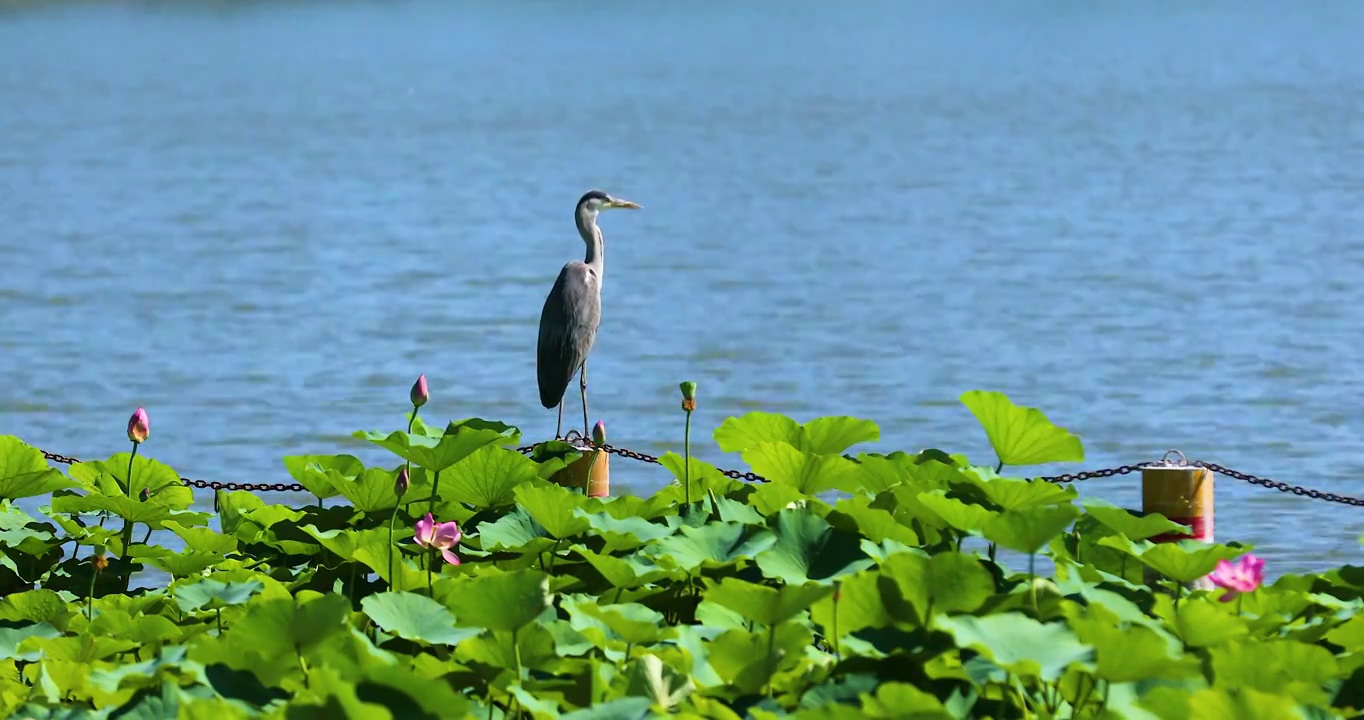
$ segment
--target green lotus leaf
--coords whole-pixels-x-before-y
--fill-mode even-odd
[[[975,612],[996,592],[994,578],[977,558],[957,552],[946,552],[930,556],[908,553],[900,553],[886,558],[881,569],[881,575],[897,584],[901,597],[913,607],[919,624],[927,625],[933,613]]]
[[[134,545],[125,553],[128,558],[154,567],[175,577],[186,577],[199,575],[205,570],[222,562],[224,558],[221,554],[194,550],[186,550],[179,552],[174,552],[166,548],[157,546]]]
[[[1338,674],[1337,658],[1322,646],[1286,639],[1262,640],[1247,638],[1231,641],[1209,648],[1213,675],[1217,686],[1227,688],[1246,688],[1291,696],[1304,703],[1325,704],[1330,702],[1330,697],[1322,686]]]
[[[1098,541],[1098,545],[1111,547],[1138,559],[1142,563],[1164,576],[1181,583],[1189,583],[1210,573],[1222,559],[1230,560],[1248,551],[1248,547],[1237,548],[1219,544],[1210,544],[1191,539],[1157,544],[1145,540],[1134,542],[1121,535],[1104,537]]]
[[[863,709],[868,717],[879,718],[888,718],[911,717],[917,720],[954,720],[957,716],[949,711],[937,697],[906,683],[896,682],[888,682],[878,686],[874,693],[865,693],[863,697]]]
[[[665,493],[660,493],[660,497],[676,497],[680,500],[685,498],[685,486],[686,472],[689,467],[690,471],[691,490],[693,502],[711,492],[717,495],[724,495],[743,487],[744,483],[725,476],[713,465],[694,457],[689,458],[689,466],[686,458],[670,450],[657,458],[660,464],[671,472],[678,484],[670,486]]]
[[[1004,393],[978,390],[972,390],[963,394],[960,399],[981,424],[1000,462],[1010,466],[1025,466],[1064,462],[1083,462],[1085,458],[1082,442],[1068,431],[1053,424],[1039,409],[1015,405]]]
[[[330,498],[341,494],[337,486],[338,481],[345,478],[353,478],[361,474],[365,469],[363,463],[357,458],[349,454],[333,455],[313,455],[285,456],[283,460],[286,470],[295,481],[318,498]]]
[[[129,459],[132,453],[118,453],[103,461],[80,462],[72,465],[70,471],[71,477],[93,492],[108,497],[140,498],[142,490],[147,489],[149,498],[144,504],[160,505],[175,510],[185,510],[194,504],[193,491],[183,484],[178,474],[168,466],[144,455],[134,457],[131,467],[131,484],[129,484]]]
[[[520,443],[522,436],[521,429],[500,421],[473,417],[449,422],[442,435],[452,435],[462,431],[472,430],[482,432],[493,432],[500,436],[499,443],[504,446],[515,446]],[[428,434],[435,434],[435,430],[430,430]]]
[[[1010,510],[989,519],[982,529],[982,534],[989,540],[1007,548],[1025,553],[1035,553],[1071,525],[1082,512],[1076,505],[1068,504],[1031,506]]]
[[[77,483],[50,466],[42,452],[11,435],[0,435],[0,498],[13,499],[45,495],[57,490],[76,487]]]
[[[1139,516],[1126,509],[1115,506],[1099,498],[1087,498],[1080,503],[1087,513],[1108,528],[1129,538],[1134,541],[1142,540],[1165,533],[1189,533],[1189,527],[1174,522],[1159,514],[1154,513],[1149,515]]]
[[[844,489],[855,486],[855,479],[861,468],[855,463],[839,455],[823,455],[802,451],[783,442],[759,442],[748,447],[742,454],[743,460],[753,468],[754,472],[766,478],[771,482],[786,485],[806,495],[815,495],[835,488]]]
[[[575,603],[570,612],[584,614],[598,621],[626,643],[634,645],[650,644],[658,642],[668,636],[671,630],[665,621],[663,615],[648,607],[635,603],[600,605],[594,602],[586,603]]]
[[[906,502],[910,512],[925,519],[934,519],[943,526],[951,527],[965,534],[981,535],[985,527],[1000,514],[979,505],[969,504],[955,498],[947,497],[942,490],[914,493],[911,489],[908,493],[897,490],[894,495],[902,502]]]
[[[590,522],[576,513],[579,508],[591,508],[599,505],[597,501],[558,485],[541,481],[534,481],[515,486],[513,493],[517,505],[527,513],[554,539],[562,539],[572,537],[584,532],[590,527]]]
[[[431,644],[455,645],[480,633],[480,629],[455,627],[453,616],[445,606],[429,597],[410,592],[387,592],[367,596],[361,603],[364,612],[380,627],[385,631],[406,639]]]
[[[654,717],[651,707],[651,700],[646,697],[621,697],[562,715],[560,720],[647,720]]]
[[[413,435],[398,430],[386,435],[374,432],[355,432],[354,437],[369,440],[389,450],[401,458],[423,467],[433,472],[443,472],[482,449],[489,448],[499,448],[509,438],[498,430],[466,424],[458,427],[452,425],[441,437],[435,438],[425,435]]]
[[[490,629],[497,631],[514,631],[536,620],[550,603],[549,576],[539,570],[520,570],[512,572],[499,572],[473,577],[460,577],[446,603],[454,611],[458,626]]]
[[[1053,483],[1037,480],[1027,480],[994,475],[993,470],[988,468],[968,468],[961,471],[961,476],[968,479],[984,491],[989,500],[1005,510],[1017,510],[1035,507],[1068,503],[1079,496],[1077,490],[1072,486]]]
[[[32,637],[45,638],[53,638],[60,637],[63,633],[46,622],[39,622],[15,627],[0,627],[0,660],[20,660],[28,662],[37,661],[42,654],[40,650],[30,649],[25,652],[20,652],[19,647],[25,640]]]
[[[1070,625],[1080,640],[1095,649],[1096,676],[1109,682],[1118,683],[1160,679],[1175,680],[1198,672],[1197,658],[1185,657],[1180,641],[1168,633],[1143,625],[1121,626],[1117,616],[1100,605],[1090,605],[1085,613],[1070,618]]]
[[[220,582],[208,577],[190,584],[183,584],[176,587],[172,594],[176,603],[184,612],[193,612],[204,609],[211,609],[244,604],[255,594],[264,589],[263,583],[255,580],[243,582]]]
[[[1157,687],[1140,698],[1140,706],[1162,720],[1184,720],[1190,718],[1201,720],[1278,720],[1288,718],[1307,718],[1312,716],[1303,713],[1301,707],[1292,697],[1271,692],[1262,692],[1249,687],[1230,691],[1222,688],[1205,688],[1190,692],[1172,687]]]
[[[810,609],[812,620],[822,628],[826,636],[837,634],[839,638],[855,633],[867,628],[877,629],[890,626],[893,620],[883,601],[880,583],[882,575],[878,571],[870,569],[847,576],[840,581],[837,588],[837,602],[833,594],[819,600]],[[837,610],[837,617],[835,622],[835,606]]]
[[[750,583],[734,578],[728,577],[706,590],[705,599],[728,608],[753,621],[769,627],[778,625],[807,609],[814,603],[824,597],[832,594],[834,588],[830,585],[812,583],[800,584],[784,584],[778,587],[772,587]]]
[[[775,534],[764,528],[757,528],[737,523],[712,523],[698,528],[682,526],[677,533],[645,547],[641,552],[649,557],[670,559],[679,567],[690,572],[699,567],[712,568],[730,565],[741,559],[751,558],[772,546],[776,541]]]
[[[382,511],[390,511],[399,505],[399,498],[395,489],[395,482],[402,467],[389,470],[375,467],[363,469],[358,475],[351,477],[333,477],[333,485],[336,491],[358,510],[365,513],[376,513]]]
[[[969,647],[984,653],[996,666],[1022,677],[1034,677],[1050,682],[1057,680],[1066,669],[1072,666],[1090,667],[1094,650],[1080,642],[1073,631],[1061,623],[1042,623],[1019,612],[1008,612],[981,617],[965,615],[950,616],[934,614],[933,626],[952,635],[959,647]]]
[[[886,540],[893,540],[908,546],[920,545],[920,539],[917,533],[909,526],[902,523],[889,511],[871,506],[875,499],[864,495],[859,495],[841,499],[835,504],[834,509],[825,518],[831,525],[844,532],[858,534],[876,543]]]
[[[614,588],[629,589],[670,576],[672,571],[657,566],[647,555],[636,554],[621,558],[597,553],[577,545],[573,550],[591,564]]]
[[[517,507],[496,521],[479,526],[479,540],[484,551],[505,551],[527,553],[540,553],[554,545],[555,539],[523,507]]]
[[[638,517],[617,518],[605,513],[587,514],[583,509],[579,508],[574,511],[587,521],[591,534],[604,540],[604,551],[609,552],[632,550],[670,535],[674,532],[673,528]]]
[[[810,629],[805,624],[783,623],[774,627],[773,631],[751,632],[734,629],[724,631],[706,646],[706,658],[716,677],[722,682],[746,693],[759,693],[776,672],[796,664],[813,639]],[[823,591],[831,589],[824,586],[814,586]]]
[[[188,527],[172,520],[162,522],[163,527],[181,538],[187,547],[197,551],[222,555],[235,551],[238,545],[237,537],[216,532],[209,528],[197,527]]]
[[[798,584],[810,581],[822,582],[856,572],[874,563],[861,549],[859,536],[836,530],[824,519],[804,509],[780,511],[772,520],[775,540],[771,547],[757,554],[756,563],[766,577],[788,583]]]
[[[1184,643],[1191,647],[1210,647],[1245,636],[1249,631],[1245,622],[1230,611],[1228,605],[1204,599],[1189,598],[1181,602],[1174,610],[1173,630]]]
[[[516,451],[493,445],[487,445],[477,449],[456,465],[441,473],[441,487],[442,497],[450,497],[479,509],[507,506],[513,502],[515,487],[538,478],[536,463]]]
[[[33,623],[48,623],[60,630],[65,630],[67,618],[74,614],[60,594],[47,588],[9,594],[0,600],[0,620]]]
[[[842,416],[820,417],[802,426],[790,418],[777,414],[758,411],[752,411],[740,417],[726,419],[715,432],[714,437],[723,452],[742,452],[765,442],[786,443],[798,450],[815,454],[841,454],[854,445],[865,442],[874,442],[880,439],[879,427],[872,421]]]

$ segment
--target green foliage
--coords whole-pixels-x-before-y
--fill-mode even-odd
[[[0,712],[13,717],[354,718],[734,718],[1208,718],[1355,717],[1364,709],[1364,570],[1351,567],[1309,576],[1288,576],[1225,603],[1216,592],[1184,587],[1247,547],[1149,541],[1181,526],[1078,495],[1073,488],[1000,475],[997,467],[1082,460],[1080,439],[997,393],[972,391],[961,399],[981,423],[998,457],[985,466],[940,450],[884,454],[852,448],[880,440],[876,424],[847,416],[800,422],[757,411],[725,421],[713,434],[720,451],[738,454],[770,484],[733,481],[707,462],[670,453],[660,463],[678,480],[649,497],[591,498],[549,480],[581,453],[559,441],[522,455],[515,427],[475,418],[432,427],[415,418],[410,431],[357,433],[391,455],[375,468],[348,454],[290,456],[284,470],[326,504],[276,505],[243,491],[221,492],[216,530],[172,470],[147,456],[123,454],[74,466],[66,476],[17,438],[0,436]],[[431,506],[437,522],[459,522],[458,565],[414,543],[414,523]],[[98,521],[105,512],[158,531],[167,545],[146,544]],[[1049,557],[1053,578],[996,559],[996,548]],[[40,521],[10,501],[50,494]],[[395,495],[394,478],[405,462],[413,465],[407,494]],[[128,590],[130,576],[151,571],[147,588]],[[684,508],[688,476],[695,504]]]

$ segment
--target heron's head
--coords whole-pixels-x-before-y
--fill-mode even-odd
[[[604,210],[617,209],[640,209],[639,205],[631,201],[612,197],[600,190],[593,189],[587,192],[579,201],[578,208],[580,212],[585,211],[594,215]]]

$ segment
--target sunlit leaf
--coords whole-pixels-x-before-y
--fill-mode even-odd
[[[972,390],[963,394],[960,399],[981,424],[999,460],[1007,466],[1024,466],[1063,462],[1084,462],[1085,456],[1081,440],[1064,429],[1055,425],[1039,409],[1015,405],[1004,393],[978,390]]]
[[[855,444],[880,440],[879,428],[874,422],[851,417],[839,416],[818,418],[802,426],[790,418],[777,414],[758,411],[752,411],[740,417],[730,417],[714,432],[714,437],[723,452],[742,452],[765,442],[784,442],[799,450],[815,454],[842,454]]]
[[[776,539],[772,546],[755,556],[757,564],[765,576],[786,583],[798,584],[810,581],[825,581],[866,568],[874,562],[861,550],[859,536],[836,530],[825,520],[805,510],[782,510],[772,521],[772,529]]]
[[[988,520],[982,529],[982,534],[988,539],[1004,547],[1025,553],[1035,553],[1067,528],[1081,513],[1081,509],[1068,503],[1060,505],[1029,506],[1014,510],[1009,510]]]
[[[1210,573],[1221,560],[1234,558],[1248,551],[1247,547],[1238,548],[1217,544],[1204,543],[1194,540],[1185,540],[1177,542],[1153,543],[1143,540],[1135,543],[1120,534],[1099,539],[1098,544],[1116,549],[1133,557],[1166,577],[1182,583],[1189,583]]]
[[[341,494],[335,483],[342,478],[352,478],[364,471],[364,464],[353,455],[343,454],[341,455],[300,455],[283,457],[283,462],[289,475],[309,492],[320,498],[328,498]]]
[[[482,630],[475,628],[456,628],[453,616],[445,606],[428,597],[411,592],[388,592],[367,596],[361,603],[365,613],[380,627],[388,632],[407,639],[430,644],[456,645],[463,640],[478,635]]]
[[[497,449],[508,437],[498,430],[474,425],[466,425],[461,427],[451,427],[439,438],[396,431],[386,434],[360,431],[353,434],[357,438],[369,440],[389,450],[400,457],[434,472],[442,472],[468,458],[481,449]]]
[[[22,442],[19,438],[9,435],[0,435],[0,498],[13,499],[45,495],[57,490],[73,487],[77,484],[49,465],[41,451]]]
[[[1073,632],[1062,623],[1041,623],[1019,612],[1008,612],[981,617],[962,615],[952,616],[936,615],[933,622],[935,627],[952,635],[960,647],[971,647],[982,652],[1002,669],[1026,677],[1036,677],[1048,681],[1055,681],[1065,669],[1076,663],[1089,663],[1093,657],[1093,650],[1080,642]]]
[[[452,498],[480,509],[484,509],[508,505],[513,502],[515,487],[538,477],[536,463],[517,452],[494,445],[488,445],[478,449],[453,467],[442,472],[440,489],[442,497]]]
[[[1159,514],[1139,516],[1126,509],[1115,506],[1100,498],[1086,498],[1081,502],[1086,512],[1105,526],[1135,541],[1142,540],[1166,533],[1175,533],[1188,534],[1189,528],[1174,522]]]
[[[815,495],[831,489],[850,486],[860,469],[858,465],[839,455],[821,455],[799,450],[785,443],[767,442],[754,444],[742,453],[743,460],[751,466],[755,472],[772,482],[789,486],[804,494]]]
[[[927,624],[932,613],[974,612],[996,591],[993,577],[977,558],[957,552],[947,552],[931,556],[903,553],[890,556],[883,563],[881,575],[895,582],[903,598],[913,606],[920,624]]]
[[[734,578],[724,578],[720,583],[708,589],[705,594],[706,599],[728,608],[747,618],[766,626],[774,626],[791,618],[822,598],[833,593],[833,586],[812,583],[800,584],[784,584],[778,587],[772,587],[745,582]]]
[[[454,611],[457,624],[462,627],[484,628],[512,632],[535,620],[550,605],[549,576],[537,570],[522,570],[513,572],[498,572],[481,576],[459,578],[446,604]]]
[[[514,490],[514,498],[519,507],[531,516],[552,538],[561,539],[578,535],[590,527],[590,522],[573,511],[596,504],[593,500],[580,493],[576,493],[555,484],[544,482],[519,484]]]

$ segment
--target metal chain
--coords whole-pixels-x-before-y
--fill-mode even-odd
[[[1196,461],[1190,461],[1190,465],[1207,469],[1213,472],[1247,482],[1253,485],[1261,486],[1301,496],[1354,506],[1364,506],[1364,499],[1344,496],[1268,479],[1224,467],[1215,463]]]
[[[1204,468],[1216,473],[1256,485],[1300,496],[1364,508],[1364,499],[1340,495],[1264,478],[1225,467],[1214,463],[1194,460],[1187,462],[1189,466]],[[210,481],[181,477],[184,486],[201,489],[266,492],[306,492],[307,488],[297,483],[243,483]],[[1145,463],[1104,469],[1039,477],[1034,479],[1051,483],[1070,483],[1129,474],[1141,470]],[[604,443],[600,448],[608,453],[651,464],[661,464],[659,457]],[[751,471],[719,469],[720,473],[729,478],[753,482],[767,482],[766,478]],[[41,451],[47,460],[61,464],[72,465],[82,462],[76,458],[46,451]],[[536,449],[535,445],[517,447],[517,452],[528,456]],[[571,430],[565,442],[577,435],[581,440],[581,434]]]
[[[1140,470],[1142,465],[1124,465],[1117,467],[1091,471],[1084,471],[1073,473],[1066,473],[1055,476],[1044,476],[1035,479],[1052,483],[1070,483],[1100,478],[1111,477],[1117,475],[1124,475]]]

